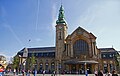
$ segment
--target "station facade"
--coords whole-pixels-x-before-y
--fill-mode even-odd
[[[94,71],[102,69],[104,72],[111,71],[114,69],[116,69],[116,66],[114,58],[117,52],[114,48],[97,48],[96,43],[96,38],[98,38],[91,33],[85,30],[84,28],[80,27],[76,28],[76,30],[75,30],[70,34],[67,33],[68,27],[67,23],[65,19],[64,10],[63,6],[61,5],[59,12],[58,18],[56,22],[56,43],[55,47],[49,47],[31,48],[24,48],[20,51],[19,51],[17,55],[21,55],[22,59],[22,64],[25,60],[26,61],[25,70],[27,70],[28,65],[26,60],[34,55],[35,56],[36,64],[36,68],[38,72],[38,73],[42,73],[43,69],[44,71],[45,69],[46,73],[51,73],[54,71],[56,71],[58,73],[77,73],[84,74],[86,69],[88,72],[89,73],[94,73]]]

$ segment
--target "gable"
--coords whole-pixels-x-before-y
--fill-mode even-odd
[[[66,41],[67,42],[72,42],[73,43],[77,40],[81,39],[87,41],[89,43],[92,41],[90,40],[95,41],[96,39],[96,37],[91,33],[90,33],[81,27],[78,27],[74,32],[73,30],[72,34],[67,36]]]
[[[71,39],[73,39],[73,37],[78,36],[83,36],[87,38],[97,38],[91,33],[90,33],[81,27],[78,27],[71,35]]]

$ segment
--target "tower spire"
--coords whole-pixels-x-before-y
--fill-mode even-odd
[[[64,9],[62,5],[62,3],[59,11],[58,21],[57,19],[56,24],[66,24],[64,13]]]

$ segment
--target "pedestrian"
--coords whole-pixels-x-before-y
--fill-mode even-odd
[[[25,76],[25,72],[26,71],[22,70],[22,76]]]
[[[45,75],[45,70],[43,70],[43,76]]]
[[[26,76],[30,76],[30,70],[28,70],[26,74]]]
[[[105,76],[111,76],[111,73],[108,71]]]
[[[98,76],[103,76],[103,71],[101,69],[98,73]]]
[[[95,76],[98,76],[98,72],[96,71],[94,72]]]
[[[13,73],[14,71],[14,76],[16,73],[16,69],[14,69]]]
[[[112,75],[113,76],[118,76],[118,75],[115,70],[113,70]]]
[[[55,76],[56,72],[54,70],[53,75]]]

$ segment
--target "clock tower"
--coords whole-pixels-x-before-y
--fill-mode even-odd
[[[65,41],[67,34],[67,24],[65,20],[64,11],[64,9],[62,5],[61,6],[59,12],[58,20],[56,22],[56,44],[55,57],[57,62],[56,63],[56,67],[57,65],[56,70],[60,68],[62,68],[61,65],[62,58],[63,52],[65,49]],[[59,66],[59,67],[58,68],[58,66]]]

